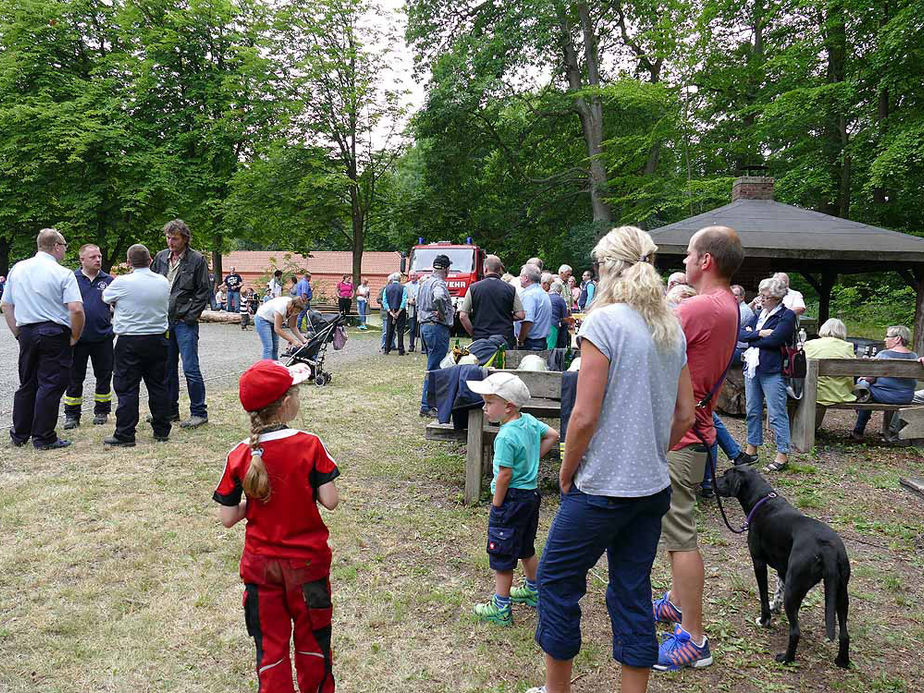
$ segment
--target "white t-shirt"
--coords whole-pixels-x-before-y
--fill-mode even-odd
[[[258,309],[256,315],[261,318],[269,322],[274,323],[276,314],[281,315],[285,323],[286,314],[293,297],[277,297],[263,303]]]
[[[790,288],[782,300],[782,304],[787,308],[791,310],[804,309],[806,308],[803,296],[801,292]]]
[[[356,295],[357,301],[362,302],[366,302],[368,299],[370,291],[368,285],[360,284],[356,289]]]
[[[655,494],[670,486],[667,457],[671,423],[677,396],[679,375],[686,362],[686,342],[678,325],[678,342],[667,349],[659,350],[653,341],[647,324],[640,314],[626,304],[613,304],[592,311],[582,323],[578,341],[588,340],[610,360],[606,389],[597,426],[575,476],[575,484],[582,492],[593,495],[617,497],[641,497]]]

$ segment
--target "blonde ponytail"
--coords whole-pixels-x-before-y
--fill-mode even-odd
[[[282,397],[258,411],[250,412],[251,430],[249,441],[251,452],[251,461],[247,472],[242,482],[243,490],[247,496],[265,502],[269,500],[272,491],[269,478],[262,455],[263,451],[259,444],[260,433],[280,423],[275,419],[286,397],[295,391],[295,387],[288,390]]]
[[[643,317],[651,332],[652,338],[658,348],[664,350],[677,344],[681,334],[679,322],[669,307],[664,296],[664,284],[654,265],[654,257],[658,248],[647,233],[634,226],[622,226],[613,229],[599,241],[592,254],[599,267],[600,276],[596,294],[588,312],[616,303],[626,303]]]

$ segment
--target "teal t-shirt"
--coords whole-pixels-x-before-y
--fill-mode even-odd
[[[539,455],[541,438],[550,427],[525,412],[517,419],[501,425],[494,442],[493,468],[494,476],[491,486],[492,493],[496,487],[496,480],[501,467],[512,468],[512,477],[508,488],[528,489],[537,489],[537,480],[539,465]]]

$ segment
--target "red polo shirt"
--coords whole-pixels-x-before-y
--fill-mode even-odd
[[[317,507],[317,488],[339,477],[339,470],[321,440],[313,434],[287,428],[260,435],[260,446],[263,450],[263,461],[269,475],[271,492],[266,502],[248,497],[244,552],[283,558],[310,559],[314,562],[330,563],[331,551],[327,543],[328,532]],[[242,441],[228,454],[223,476],[212,497],[216,502],[228,506],[239,505],[243,491],[242,483],[251,462],[250,441]]]

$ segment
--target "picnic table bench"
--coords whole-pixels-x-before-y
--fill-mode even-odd
[[[426,428],[425,437],[429,440],[448,440],[466,443],[464,502],[470,504],[477,503],[481,495],[483,477],[491,470],[493,447],[493,442],[499,427],[485,421],[483,409],[476,406],[468,410],[467,429],[455,429],[451,423],[430,422]],[[487,369],[491,372],[513,372],[522,379],[530,391],[531,400],[520,410],[540,418],[561,418],[561,372],[549,371],[544,372],[516,371],[509,369]],[[511,363],[510,354],[516,352],[508,352],[507,366]],[[540,354],[544,352],[523,352]]]
[[[890,377],[924,379],[924,367],[916,361],[897,359],[848,359],[808,359],[802,399],[798,401],[793,418],[791,433],[791,443],[798,452],[809,452],[814,446],[815,434],[818,378],[826,376],[841,377],[845,376]],[[847,402],[823,406],[827,409],[840,409],[896,412],[907,425],[899,432],[899,440],[910,441],[924,438],[924,406],[911,404],[884,404],[876,402]],[[886,429],[888,417],[884,416],[883,429]]]

